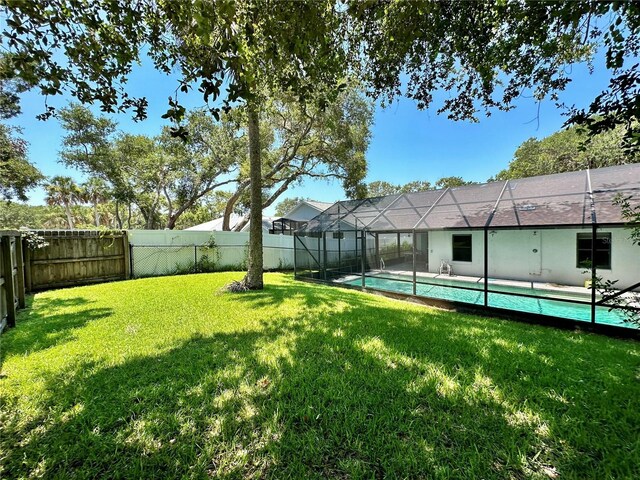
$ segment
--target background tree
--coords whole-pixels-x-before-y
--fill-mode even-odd
[[[28,143],[20,137],[20,129],[0,123],[0,197],[6,200],[15,199],[25,201],[27,197],[27,191],[40,183],[44,178],[40,171],[28,160]],[[6,54],[0,54],[0,120],[5,120],[17,116],[20,112],[19,94],[27,90],[28,86],[24,81],[17,79],[11,67],[10,56]]]
[[[46,196],[45,200],[48,205],[54,205],[61,206],[64,210],[66,216],[68,228],[71,229],[75,228],[74,218],[71,207],[81,201],[82,195],[81,190],[72,178],[67,176],[54,176],[49,180],[45,186]]]
[[[432,185],[430,181],[422,180],[412,181],[402,185],[397,185],[384,181],[376,181],[372,182],[367,185],[368,197],[385,196],[400,193],[414,193],[429,190],[460,186],[471,184],[475,182],[466,181],[460,177],[455,176],[449,177],[442,177]]]
[[[64,130],[65,134],[62,139],[62,149],[60,153],[60,158],[65,165],[77,168],[85,172],[98,174],[106,180],[116,176],[114,172],[118,169],[118,165],[113,163],[112,142],[117,129],[117,123],[104,116],[95,116],[88,108],[77,103],[71,103],[66,107],[60,109],[58,115],[61,126]]]
[[[117,127],[115,122],[103,116],[97,117],[88,108],[76,103],[72,103],[58,111],[58,115],[61,126],[65,132],[62,141],[62,148],[59,154],[60,160],[67,166],[76,168],[93,178],[98,178],[107,183],[114,201],[114,213],[118,229],[124,227],[120,214],[120,203],[131,201],[131,191],[116,180],[122,177],[121,165],[117,164],[113,149],[113,142]]]
[[[469,185],[476,183],[477,182],[468,181],[464,180],[461,176],[450,176],[446,177],[442,177],[435,182],[435,189],[453,188],[462,186]]]
[[[374,181],[367,184],[367,197],[372,197],[385,196],[395,194],[400,192],[401,186],[393,184],[389,182],[383,181]]]
[[[17,135],[18,130],[0,123],[0,197],[6,200],[15,199],[26,201],[28,190],[38,185],[44,177],[41,173],[34,165],[30,163],[27,157],[27,142]]]
[[[113,186],[115,196],[120,202],[128,205],[135,204],[144,219],[144,228],[149,229],[159,228],[163,225],[162,212],[164,205],[164,190],[170,179],[171,172],[167,165],[170,161],[154,139],[144,135],[136,135],[125,133],[119,133],[115,138],[112,145],[112,164],[115,168],[109,178]]]
[[[61,207],[44,205],[31,205],[24,203],[13,201],[9,202],[5,201],[0,201],[0,229],[19,229],[23,227],[35,229],[62,229],[68,227],[64,212]]]
[[[222,217],[229,198],[232,194],[232,192],[221,190],[216,190],[205,195],[198,200],[197,204],[182,214],[176,222],[175,229],[183,229],[197,225]],[[236,214],[244,215],[245,211],[240,211]]]
[[[97,177],[92,177],[80,186],[81,192],[81,197],[83,201],[88,203],[93,207],[94,220],[94,224],[97,228],[101,226],[100,215],[100,205],[105,203],[110,197],[109,187],[105,181]]]
[[[312,199],[308,197],[289,197],[291,198],[284,199],[277,204],[275,208],[275,215],[278,217],[282,217],[289,212],[300,203],[305,201],[309,201]]]
[[[169,172],[163,191],[168,211],[165,228],[173,229],[180,216],[197,204],[199,200],[216,189],[237,181],[231,174],[238,170],[246,157],[246,137],[238,134],[235,124],[225,114],[220,122],[216,123],[210,113],[204,110],[194,110],[186,115],[185,126],[189,133],[185,140],[175,139],[166,128],[161,136],[159,143],[165,159],[165,167]]]
[[[624,139],[625,131],[623,127],[619,126],[612,130],[598,134],[592,137],[588,145],[584,145],[588,135],[586,131],[577,127],[573,127],[556,132],[549,136],[539,140],[531,138],[522,143],[517,149],[508,167],[497,174],[495,178],[499,180],[513,179],[587,169],[598,168],[636,162],[640,161],[640,152],[631,152],[624,148]]]
[[[398,192],[401,193],[408,193],[419,192],[434,189],[429,181],[416,180],[418,181],[412,181],[400,186]]]

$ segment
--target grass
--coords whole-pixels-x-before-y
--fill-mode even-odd
[[[265,291],[236,294],[219,293],[219,288],[242,274],[218,273],[147,279],[38,293],[18,320],[18,327],[2,335],[2,377],[0,381],[0,478],[207,478],[271,477],[276,478],[550,478],[573,479],[640,478],[640,346],[637,342],[435,310],[352,291],[297,282],[287,275],[267,274]]]

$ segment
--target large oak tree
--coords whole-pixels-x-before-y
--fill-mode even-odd
[[[319,179],[336,179],[340,181],[347,196],[362,196],[364,189],[363,181],[367,166],[365,156],[371,136],[370,129],[373,119],[372,104],[356,89],[349,88],[339,94],[333,102],[322,107],[312,100],[302,103],[287,95],[280,95],[274,99],[265,102],[260,120],[262,151],[262,173],[263,207],[268,208],[292,185],[299,183],[308,178]],[[238,172],[236,187],[226,206],[223,229],[228,230],[230,226],[230,215],[251,186],[246,163]],[[250,212],[234,228],[239,231],[252,218]]]
[[[99,103],[106,112],[134,109],[137,119],[146,117],[146,98],[133,98],[126,90],[126,80],[143,54],[149,55],[158,70],[179,76],[175,92],[198,89],[207,102],[213,102],[212,113],[216,115],[236,102],[243,103],[247,115],[249,144],[249,174],[251,182],[251,218],[248,271],[243,283],[247,288],[262,289],[262,187],[259,117],[264,101],[283,91],[304,100],[319,87],[335,87],[344,75],[346,46],[339,35],[341,13],[334,1],[294,2],[237,0],[212,2],[207,0],[114,2],[106,0],[87,2],[69,2],[62,0],[51,0],[47,2],[9,2],[2,8],[7,24],[3,32],[4,42],[15,55],[14,67],[19,77],[38,85],[45,96],[68,92],[84,103]],[[173,94],[166,117],[180,123],[186,111]],[[183,126],[174,128],[174,135],[186,137],[187,133]]]

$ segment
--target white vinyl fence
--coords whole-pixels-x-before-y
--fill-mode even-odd
[[[131,271],[133,277],[169,275],[178,273],[240,269],[246,268],[249,232],[215,232],[164,230],[128,230],[131,249]],[[264,270],[272,270],[293,269],[293,236],[263,234]]]

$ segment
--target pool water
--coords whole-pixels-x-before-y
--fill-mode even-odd
[[[575,304],[554,300],[550,298],[530,298],[498,293],[488,293],[488,305],[492,307],[524,312],[558,317],[587,322],[591,322],[591,305]],[[441,280],[442,285],[433,285],[420,283],[416,283],[416,296],[480,305],[484,305],[484,297],[483,284],[475,284],[451,279]],[[388,277],[365,276],[365,284],[367,288],[413,295],[413,285],[410,277],[395,276],[398,278]],[[620,312],[615,310],[609,311],[608,307],[596,307],[596,323],[606,324],[630,328],[637,328],[632,324],[624,321],[624,315]],[[491,285],[491,289],[515,293],[519,293],[543,296],[557,294],[537,289],[524,288],[520,287]],[[576,294],[568,295],[563,293],[562,297],[590,302],[590,296]],[[362,278],[343,282],[350,285],[362,286]],[[479,290],[467,290],[455,288],[448,288],[447,285],[455,285],[473,288],[477,286]]]

